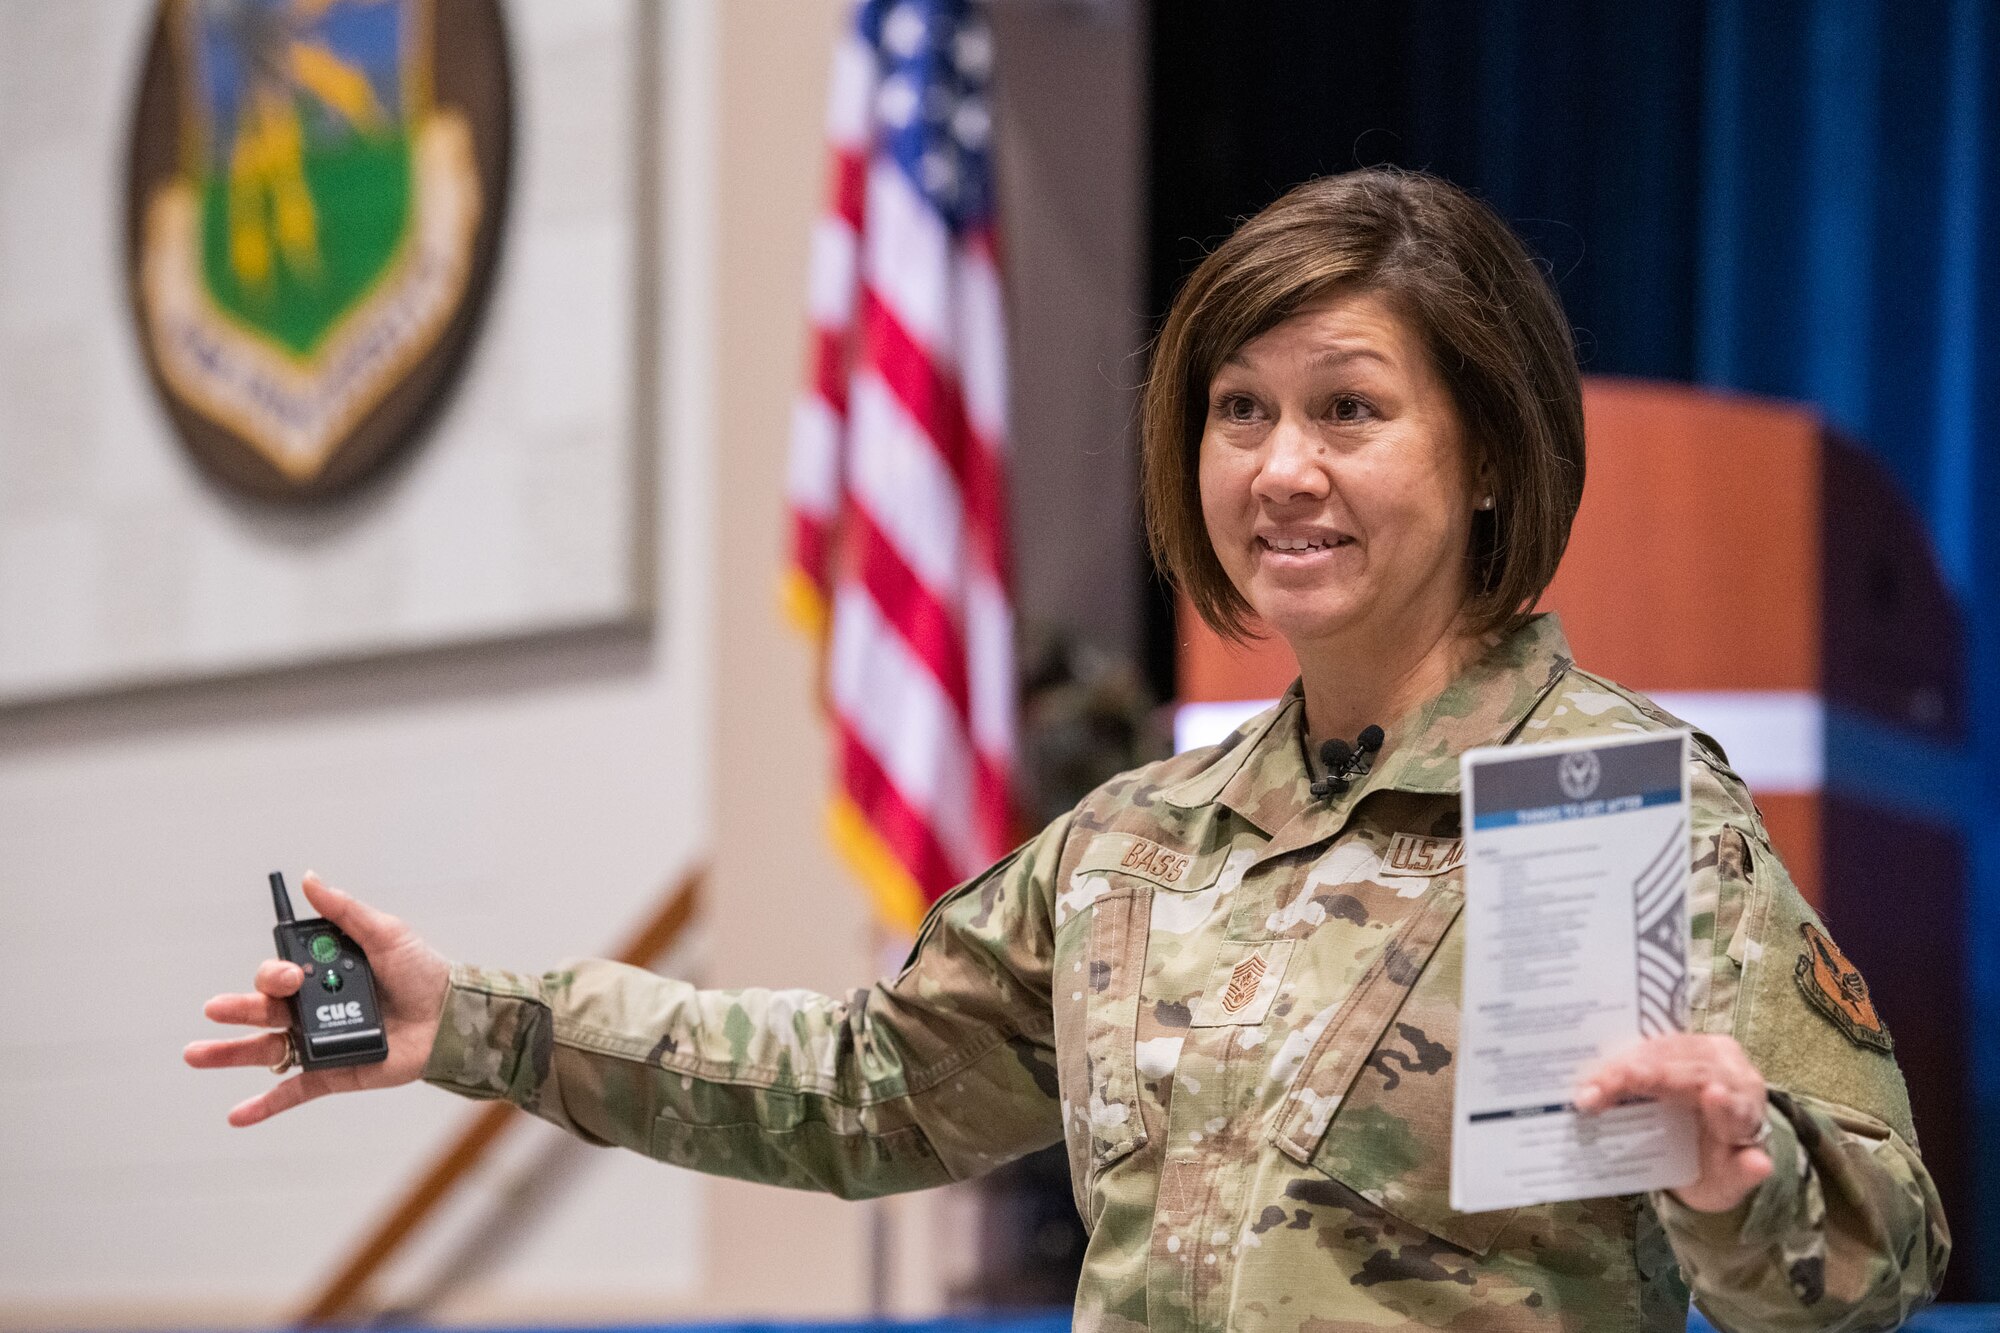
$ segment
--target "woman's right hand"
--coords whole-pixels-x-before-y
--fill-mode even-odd
[[[396,1086],[417,1080],[427,1062],[434,1043],[448,987],[450,964],[401,921],[330,887],[309,871],[301,886],[312,907],[361,945],[372,969],[389,1048],[382,1062],[298,1073],[234,1107],[227,1116],[231,1125],[248,1126],[324,1094]],[[218,995],[204,1005],[204,1016],[217,1022],[273,1029],[250,1036],[193,1042],[184,1051],[184,1060],[195,1069],[275,1065],[285,1056],[290,1014],[286,1001],[304,982],[299,966],[273,958],[260,965],[254,979],[255,992]]]

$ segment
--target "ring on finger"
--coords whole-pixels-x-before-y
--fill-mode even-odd
[[[269,1066],[270,1072],[281,1075],[298,1066],[297,1048],[292,1032],[288,1029],[281,1033],[284,1044],[283,1053],[279,1060]]]
[[[1740,1150],[1763,1147],[1772,1136],[1772,1125],[1768,1114],[1760,1122],[1757,1132],[1750,1138],[1732,1145],[1735,1149]]]

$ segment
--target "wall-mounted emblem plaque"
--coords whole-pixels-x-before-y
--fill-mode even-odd
[[[144,353],[183,441],[210,474],[236,489],[269,498],[319,497],[357,482],[412,441],[447,389],[475,328],[497,253],[507,187],[511,118],[506,42],[495,0],[163,0],[135,108],[128,180],[128,280]]]

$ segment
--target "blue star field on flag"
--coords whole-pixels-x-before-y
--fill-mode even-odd
[[[991,107],[988,94],[993,48],[984,5],[974,0],[866,0],[856,13],[860,34],[878,60],[881,74],[876,111],[883,147],[955,234],[987,224],[992,219],[993,195],[990,155]]]

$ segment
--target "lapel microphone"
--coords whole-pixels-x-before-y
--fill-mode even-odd
[[[1384,743],[1385,733],[1380,726],[1371,724],[1363,729],[1352,744],[1337,738],[1324,741],[1318,755],[1328,774],[1310,784],[1310,793],[1314,798],[1323,799],[1346,794],[1354,777],[1365,775],[1371,771],[1374,757]]]

